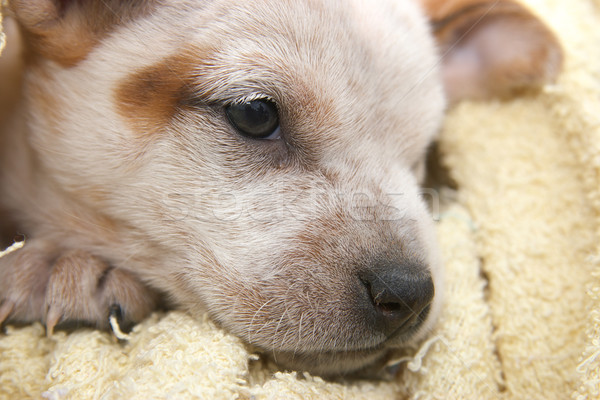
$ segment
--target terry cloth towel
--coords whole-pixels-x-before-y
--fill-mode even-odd
[[[600,0],[529,0],[525,1],[553,27],[565,46],[566,64],[558,83],[540,92],[505,102],[463,103],[449,113],[440,141],[441,159],[458,185],[457,192],[442,191],[443,206],[436,213],[447,278],[446,301],[441,320],[433,334],[402,363],[404,367],[393,382],[332,383],[300,372],[283,372],[260,360],[236,338],[215,327],[208,319],[195,320],[180,311],[154,315],[133,329],[127,341],[119,342],[109,333],[83,329],[46,338],[40,323],[18,328],[9,325],[0,337],[0,399],[359,399],[600,399],[600,120]]]

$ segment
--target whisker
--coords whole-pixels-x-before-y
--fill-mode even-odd
[[[253,333],[252,330],[252,326],[256,317],[262,310],[262,309],[275,299],[271,298],[264,303],[263,304],[254,314],[251,320],[249,326],[248,324],[247,334],[249,342],[251,343],[253,342],[252,337]],[[264,323],[263,326],[255,333],[258,333],[265,325]]]

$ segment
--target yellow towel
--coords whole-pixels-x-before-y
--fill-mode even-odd
[[[439,216],[438,231],[447,272],[446,305],[439,325],[429,338],[405,360],[405,366],[395,382],[330,383],[304,374],[280,372],[272,365],[258,360],[238,339],[216,328],[208,319],[197,321],[180,312],[154,315],[134,329],[126,343],[119,343],[108,333],[82,329],[70,334],[60,332],[48,340],[40,324],[17,328],[8,325],[6,335],[0,336],[0,399],[191,399],[216,398],[265,399],[394,399],[600,399],[600,149],[600,0],[526,0],[557,32],[566,50],[566,67],[557,85],[509,102],[463,103],[450,112],[439,142],[444,162],[460,189],[446,200]]]

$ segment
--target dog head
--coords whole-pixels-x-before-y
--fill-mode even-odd
[[[428,145],[440,127],[445,106],[441,73],[428,23],[414,2],[255,1],[242,4],[225,1],[130,1],[77,2],[12,0],[11,4],[29,46],[24,91],[31,145],[35,153],[37,173],[55,187],[56,204],[78,204],[78,220],[61,210],[62,223],[82,238],[91,236],[83,220],[104,221],[105,230],[93,229],[94,248],[118,267],[130,270],[192,312],[207,312],[226,329],[274,356],[283,365],[323,374],[354,372],[383,358],[390,350],[421,338],[430,328],[441,306],[442,274],[431,217],[420,197],[417,176]]]

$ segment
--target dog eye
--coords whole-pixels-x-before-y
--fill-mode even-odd
[[[248,102],[232,104],[226,107],[226,114],[231,124],[244,136],[255,139],[279,139],[279,120],[277,108],[274,102],[266,99],[257,99]]]

